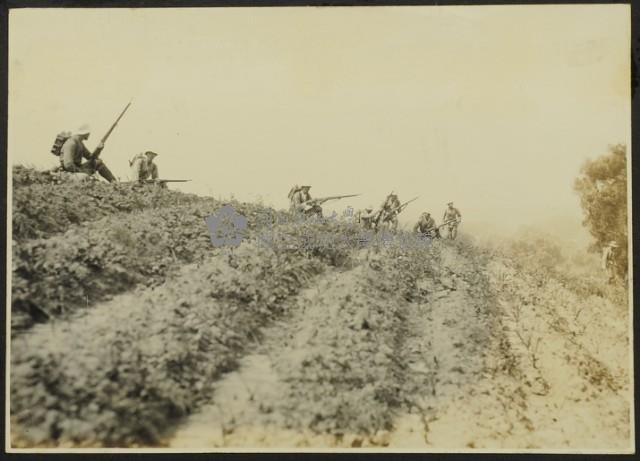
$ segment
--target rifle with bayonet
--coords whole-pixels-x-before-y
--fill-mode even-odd
[[[105,143],[121,119],[130,106],[132,102],[130,101],[123,110],[109,129],[101,139],[99,144],[102,148],[96,150],[92,156],[91,160],[97,160],[103,148]]]
[[[345,195],[331,196],[320,198],[312,199],[306,202],[307,204],[312,205],[320,205],[326,202],[332,200],[336,200],[351,197],[355,197],[360,195],[362,194],[352,194],[348,195]]]
[[[439,229],[450,224],[457,223],[459,223],[459,220],[455,219],[454,220],[450,220],[445,222],[438,226],[436,227]]]
[[[179,182],[187,182],[192,181],[189,179],[139,179],[141,180],[128,181],[124,181],[120,183],[127,184],[129,183],[134,184],[161,184]]]
[[[395,213],[397,214],[401,213],[408,204],[418,199],[419,197],[420,196],[416,196],[416,197],[406,202],[391,210],[390,213]]]
[[[188,182],[192,180],[188,179],[145,179],[147,180],[142,180],[143,182],[148,183],[165,183],[184,182]]]
[[[391,216],[401,213],[408,204],[418,199],[420,197],[418,196],[414,198],[405,202],[390,210],[386,211],[382,208],[378,211],[376,216],[373,221],[377,228],[380,223],[380,221],[384,214],[383,222],[389,221]]]

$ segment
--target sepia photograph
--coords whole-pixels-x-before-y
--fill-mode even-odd
[[[631,207],[631,8],[629,4],[524,5],[57,8],[13,8],[8,15],[8,73],[5,450],[12,453],[131,452],[635,453]]]

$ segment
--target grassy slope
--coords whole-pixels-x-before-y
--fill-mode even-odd
[[[275,211],[248,204],[233,204],[250,219],[251,239],[230,258],[212,250],[202,218],[221,204],[207,198],[170,207],[171,197],[164,206],[157,203],[139,214],[112,208],[108,216],[95,215],[84,223],[64,223],[53,233],[14,243],[14,312],[31,316],[34,302],[51,312],[67,312],[89,307],[80,317],[43,324],[12,341],[11,412],[14,442],[25,446],[54,445],[115,446],[158,443],[159,433],[209,398],[212,381],[233,367],[259,329],[293,303],[296,294],[313,276],[331,267],[352,269],[353,281],[309,309],[316,343],[299,351],[298,360],[278,363],[278,373],[300,391],[275,404],[295,425],[337,434],[346,431],[369,434],[393,424],[391,414],[406,396],[393,395],[407,372],[399,358],[407,303],[421,297],[420,280],[431,279],[438,286],[443,275],[437,252],[430,248],[408,251],[384,250],[380,257],[354,263],[352,245],[361,235],[347,224],[298,223],[277,225],[278,232],[265,233],[257,224],[265,214],[275,219]],[[556,356],[537,338],[561,338],[572,366],[572,382],[605,397],[591,397],[594,420],[628,385],[624,296],[602,284],[586,283],[554,270],[553,252],[519,251],[518,247],[486,252],[459,241],[450,248],[463,265],[474,268],[465,275],[477,298],[501,302],[488,311],[496,317],[496,360],[501,371],[493,378],[512,382],[494,395],[493,385],[487,387],[487,397],[461,401],[458,414],[451,410],[452,427],[440,423],[447,437],[462,420],[465,434],[480,434],[474,441],[460,440],[458,446],[496,446],[496,437],[545,446],[537,431],[546,423],[543,397],[551,391],[560,404],[577,396],[563,391],[557,378],[548,374],[559,367]],[[483,430],[466,411],[484,402],[496,406],[494,398],[511,406],[522,425],[500,434],[496,419],[483,440]],[[14,213],[26,222],[23,229],[46,229],[40,216],[30,219],[24,200]],[[19,187],[58,188],[33,172],[24,172]],[[624,433],[624,399],[608,422]],[[490,287],[477,276],[486,270],[492,282]],[[376,402],[365,417],[359,411],[370,401]],[[308,331],[299,333],[294,343],[304,342]],[[138,283],[152,280],[151,285],[132,291]],[[55,214],[56,207],[42,211],[45,217]],[[83,186],[74,185],[81,201]],[[491,420],[486,408],[477,409]],[[432,440],[438,440],[436,422]],[[259,244],[268,239],[270,248]]]
[[[99,182],[80,183],[64,182],[56,185],[47,174],[16,167],[14,182],[12,286],[12,325],[14,333],[31,327],[35,321],[46,320],[87,308],[112,296],[126,291],[139,284],[151,285],[160,283],[181,265],[197,261],[212,253],[213,249],[204,219],[223,204],[215,200],[167,190],[153,186],[133,188],[129,185],[111,185]],[[248,218],[250,234],[256,227],[258,219],[273,218],[279,214],[273,210],[260,206],[233,202],[233,206]]]
[[[82,318],[52,326],[43,325],[14,341],[12,351],[11,415],[14,426],[14,443],[28,446],[35,445],[129,446],[133,444],[152,444],[158,440],[158,434],[173,421],[189,412],[209,393],[212,382],[220,373],[233,368],[236,359],[265,322],[282,312],[288,298],[297,292],[309,278],[324,270],[319,260],[244,244],[230,257],[210,257],[201,264],[187,266],[161,287],[144,289],[115,299],[96,308]]]

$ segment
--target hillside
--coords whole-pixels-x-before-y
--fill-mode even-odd
[[[506,243],[480,247],[464,234],[458,241],[416,241],[402,231],[390,241],[374,240],[348,221],[294,222],[283,212],[248,203],[228,203],[149,186],[74,183],[18,166],[14,169],[10,407],[12,444],[21,447],[167,447],[182,448],[245,447],[384,447],[429,450],[461,448],[628,450],[632,443],[630,412],[632,402],[627,298],[623,288],[606,286],[600,274],[586,266],[570,271],[575,262],[545,244]],[[227,203],[248,219],[248,233],[239,248],[214,248],[204,218]]]

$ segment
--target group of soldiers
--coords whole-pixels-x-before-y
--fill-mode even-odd
[[[60,166],[55,168],[78,177],[92,177],[97,173],[110,183],[119,181],[107,166],[99,157],[104,148],[105,142],[130,106],[130,101],[106,133],[101,139],[93,152],[89,151],[83,142],[90,138],[91,131],[88,125],[84,125],[72,132],[63,132],[58,134],[50,152],[59,157]],[[379,230],[382,226],[396,232],[398,225],[398,216],[416,197],[402,204],[393,190],[386,198],[378,210],[374,211],[373,207],[358,211],[355,217],[356,222],[366,229]],[[313,199],[309,192],[311,187],[307,185],[295,186],[289,191],[290,208],[292,212],[310,216],[322,216],[322,204],[327,201],[356,196],[360,194],[333,196]],[[427,211],[422,214],[413,229],[416,233],[433,238],[440,238],[440,228],[445,227],[448,231],[448,238],[455,239],[457,235],[457,228],[461,220],[460,213],[450,201],[443,217],[443,223],[439,227]],[[129,161],[132,182],[156,182],[164,186],[168,182],[182,182],[188,180],[159,180],[158,167],[154,161],[157,154],[150,150],[136,155]]]
[[[376,231],[384,227],[393,231],[397,230],[398,224],[398,216],[408,204],[417,199],[417,197],[401,204],[397,194],[392,191],[377,210],[370,206],[355,213],[355,221],[364,228]],[[443,223],[438,226],[429,212],[422,213],[418,221],[413,228],[413,232],[429,238],[441,238],[440,228],[446,227],[447,232],[446,238],[453,239],[457,238],[457,228],[461,221],[461,212],[453,206],[453,202],[449,202],[443,217]],[[300,186],[294,185],[288,195],[290,202],[290,211],[308,216],[322,216],[322,209],[321,204],[329,200],[339,199],[358,195],[359,194],[327,197],[316,199],[312,198],[309,191],[311,187],[307,185]]]
[[[93,152],[89,151],[84,143],[90,137],[91,131],[89,126],[85,124],[73,132],[63,131],[57,135],[50,153],[58,157],[60,163],[56,170],[74,174],[76,178],[85,179],[93,177],[97,173],[103,178],[111,183],[118,181],[106,164],[99,158],[107,140],[125,113],[131,105],[130,101],[101,139]],[[155,182],[164,186],[168,182],[182,182],[187,180],[160,180],[157,165],[153,162],[158,153],[147,151],[136,155],[128,162],[131,169],[131,178],[133,182]]]
[[[444,227],[447,232],[446,238],[455,239],[457,236],[457,228],[461,221],[461,214],[459,210],[455,208],[453,202],[449,202],[442,218],[443,223],[441,225],[437,225],[434,219],[429,212],[423,212],[418,221],[414,226],[413,231],[432,238],[441,238],[440,229]]]
[[[52,152],[59,157],[60,165],[58,169],[65,172],[79,174],[82,178],[92,176],[96,173],[109,182],[117,182],[116,178],[99,156],[104,147],[104,142],[100,141],[95,150],[91,153],[83,143],[90,137],[91,131],[88,125],[83,125],[75,131],[58,134]],[[158,153],[147,151],[136,155],[128,162],[131,169],[131,177],[133,181],[157,180],[159,176],[158,167],[154,160]]]

